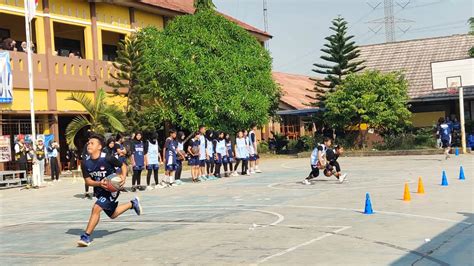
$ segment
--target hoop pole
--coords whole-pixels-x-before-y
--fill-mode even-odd
[[[466,143],[465,124],[464,106],[463,91],[463,86],[459,87],[459,102],[460,114],[461,132],[461,141],[463,154],[466,154]]]

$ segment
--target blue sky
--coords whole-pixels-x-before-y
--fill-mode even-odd
[[[349,22],[349,33],[355,36],[358,45],[380,43],[385,42],[385,35],[383,26],[376,34],[369,30],[369,26],[376,31],[383,25],[368,24],[367,22],[384,16],[383,4],[384,0],[268,0],[269,31],[274,37],[269,44],[271,53],[274,59],[273,66],[276,71],[307,75],[314,75],[311,69],[314,62],[320,61],[320,50],[325,42],[324,38],[332,33],[329,28],[332,19],[340,15]],[[396,30],[396,41],[412,39],[460,34],[468,32],[467,18],[474,16],[474,0],[393,0],[401,5],[409,4],[403,9],[395,3],[394,12],[397,18],[414,21],[411,23],[399,24]],[[237,18],[263,30],[263,15],[262,0],[214,0],[218,10]],[[379,8],[373,10],[368,3],[375,7],[380,2]],[[402,32],[410,27],[407,32]]]

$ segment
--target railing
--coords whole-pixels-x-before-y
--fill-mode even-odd
[[[111,90],[104,82],[110,78],[110,73],[116,71],[111,62],[103,61],[98,61],[94,72],[94,61],[90,60],[39,54],[33,54],[32,58],[33,64],[34,87],[37,89],[49,89],[51,86],[57,89],[66,90],[93,91],[97,88],[103,87],[108,90]],[[10,52],[11,63],[13,78],[13,86],[16,88],[28,88],[28,83],[27,54],[22,52]]]

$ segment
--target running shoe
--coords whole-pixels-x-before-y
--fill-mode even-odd
[[[345,174],[342,174],[339,178],[339,182],[342,183],[343,183],[347,176],[346,172]]]
[[[81,247],[88,247],[91,243],[92,242],[91,237],[85,234],[82,234],[79,241],[77,243],[78,246]]]
[[[305,179],[305,180],[301,182],[305,185],[311,185],[311,182],[307,179]]]
[[[140,204],[139,199],[140,198],[136,197],[132,200],[131,199],[132,207],[135,211],[137,215],[141,215],[143,211],[142,212],[142,208]]]

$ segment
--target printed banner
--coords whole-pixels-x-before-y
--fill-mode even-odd
[[[0,162],[8,162],[12,160],[11,150],[10,135],[2,135],[4,136],[0,136]]]
[[[8,51],[0,51],[0,103],[11,103],[13,99],[13,85],[11,68],[10,61],[10,56]]]

